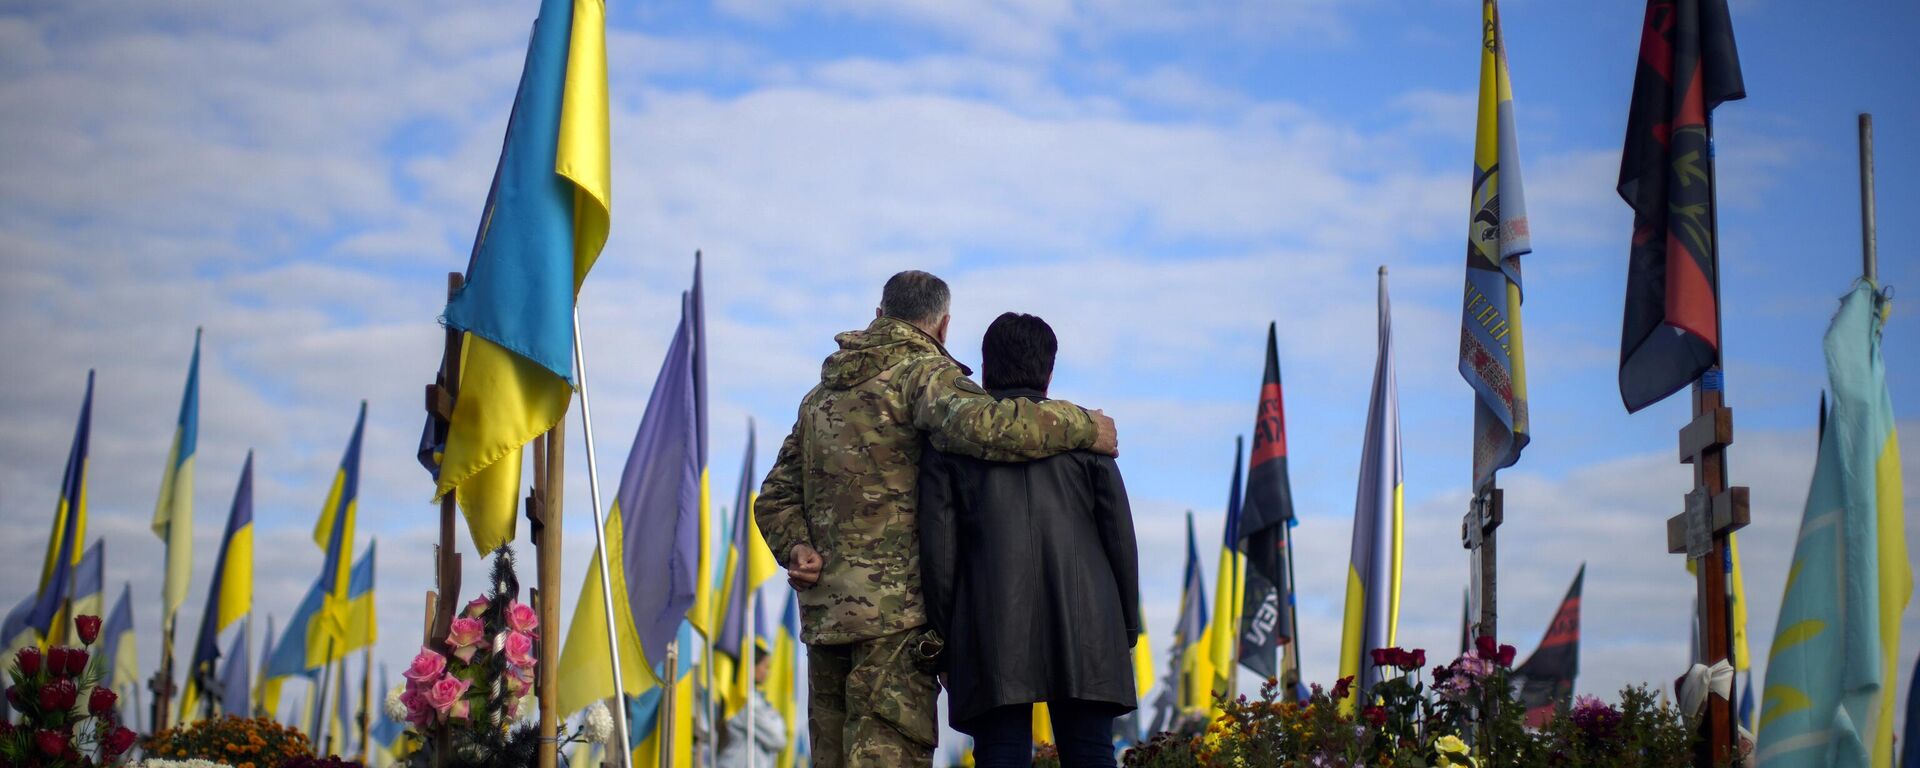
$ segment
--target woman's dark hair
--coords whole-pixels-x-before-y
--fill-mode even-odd
[[[1025,388],[1046,391],[1054,366],[1058,343],[1053,330],[1044,320],[1034,315],[1009,312],[1001,315],[987,328],[982,340],[982,378],[984,386],[990,389]]]

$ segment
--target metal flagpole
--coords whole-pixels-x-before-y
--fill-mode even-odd
[[[614,739],[623,749],[606,751],[620,756],[613,761],[618,766],[627,762],[628,726],[618,639],[614,627],[614,613],[607,544],[604,530],[605,522],[598,481],[596,452],[592,428],[586,368],[578,306],[574,310],[574,352],[579,384],[583,437],[585,442],[591,501],[594,518],[594,534],[601,564],[600,574],[612,673],[615,687],[615,699],[621,706],[612,707],[615,726]]]
[[[679,683],[679,645],[677,636],[667,646],[665,667],[667,680],[662,690],[663,699],[658,710],[658,723],[655,730],[660,735],[658,754],[660,768],[673,768],[675,730],[674,726],[677,713],[677,687]]]
[[[1859,113],[1858,118],[1863,270],[1863,277],[1872,282],[1877,282],[1877,236],[1876,205],[1874,187],[1874,161],[1872,115],[1868,113]]]

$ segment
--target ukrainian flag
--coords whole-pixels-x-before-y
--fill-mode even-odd
[[[699,481],[693,371],[691,305],[683,294],[682,315],[642,417],[603,532],[610,551],[599,552],[588,569],[561,654],[558,677],[563,681],[556,702],[560,713],[571,713],[617,693],[608,673],[612,653],[607,644],[605,599],[599,569],[608,565],[623,678],[619,691],[633,697],[655,685],[647,671],[657,666],[695,599],[695,583],[699,576]],[[693,644],[682,644],[683,661],[689,663]]]
[[[716,668],[720,673],[725,704],[723,719],[730,720],[744,705],[752,686],[752,670],[738,661],[743,657],[749,609],[752,613],[755,634],[765,634],[767,629],[758,596],[760,586],[776,573],[778,566],[752,515],[753,504],[757,498],[757,485],[754,481],[755,445],[753,422],[749,419],[746,453],[735,500],[731,539],[728,549],[720,612],[722,617],[714,644]]]
[[[1211,646],[1207,639],[1207,599],[1194,531],[1192,513],[1187,515],[1188,551],[1181,603],[1181,611],[1171,654],[1181,671],[1178,701],[1183,711],[1203,711],[1209,708],[1212,676],[1211,663]]]
[[[71,593],[69,615],[75,617],[88,615],[103,616],[104,600],[104,539],[99,539],[85,551],[76,569]],[[72,644],[71,620],[56,628],[55,636],[59,638],[58,644]]]
[[[249,681],[250,652],[249,647],[251,618],[241,632],[236,632],[228,651],[218,679],[219,693],[219,708],[224,714],[239,717],[246,717],[252,712],[250,699],[251,687]]]
[[[325,553],[320,577],[315,584],[322,597],[318,613],[305,624],[306,668],[318,668],[343,657],[351,648],[351,639],[348,634],[351,574],[349,558],[357,512],[357,495],[367,403],[362,401],[354,430],[314,530],[314,540]]]
[[[1378,670],[1368,662],[1369,651],[1395,645],[1401,572],[1403,472],[1389,300],[1384,266],[1379,274],[1377,363],[1360,466],[1341,649],[1340,676],[1356,677],[1356,695],[1342,701],[1342,712],[1349,712],[1379,678]]]
[[[695,634],[690,623],[683,622],[677,634],[680,653],[675,670],[668,670],[663,662],[653,668],[653,675],[662,680],[674,680],[669,687],[654,687],[639,695],[627,699],[632,766],[670,765],[675,766],[692,766],[692,734],[694,718],[694,666],[689,650],[694,646]],[[671,744],[665,744],[666,693],[670,690],[673,697],[672,710]],[[662,763],[663,751],[671,758]]]
[[[794,768],[798,747],[796,740],[799,713],[800,689],[798,673],[799,623],[796,593],[789,591],[784,611],[772,644],[772,660],[766,686],[769,700],[785,721],[786,745],[779,756],[776,768]]]
[[[85,539],[87,516],[86,484],[94,377],[93,371],[89,371],[85,396],[65,469],[38,590],[25,619],[25,628],[30,628],[35,638],[64,638],[65,625],[71,622],[68,601],[82,555],[80,544]],[[9,640],[25,635],[23,628],[16,628]]]
[[[196,329],[195,342],[176,427],[152,522],[152,530],[166,545],[166,562],[161,620],[164,631],[170,635],[179,609],[186,599],[192,568],[192,527],[193,467],[197,443],[198,389],[201,331]]]
[[[464,333],[461,374],[434,498],[456,491],[477,550],[487,553],[513,538],[519,500],[521,447],[563,418],[571,398],[573,321],[576,293],[606,241],[610,218],[610,160],[603,0],[543,0],[533,30],[506,135],[462,288],[445,307],[446,326]]]
[[[235,493],[215,567],[208,588],[208,598],[180,700],[180,722],[196,720],[198,701],[203,692],[202,683],[214,681],[216,665],[220,657],[219,634],[251,610],[253,566],[253,457],[251,450],[247,455]],[[246,712],[222,700],[220,710],[230,714],[240,714]]]
[[[320,651],[309,652],[309,639],[315,633],[309,630],[317,621],[325,600],[324,580],[317,580],[297,607],[287,626],[278,637],[270,654],[266,672],[263,676],[269,691],[264,698],[271,704],[278,701],[278,685],[287,676],[317,677],[319,665],[308,665],[310,655],[318,655]]]
[[[403,756],[397,753],[401,747],[400,739],[407,729],[407,725],[392,718],[384,705],[385,696],[394,689],[390,686],[387,668],[383,663],[380,667],[380,686],[375,697],[374,713],[368,713],[375,719],[369,730],[370,741],[365,751],[369,756],[371,766],[382,768],[396,764]],[[579,763],[569,768],[590,768],[590,763]]]
[[[370,542],[366,551],[353,567],[349,581],[347,609],[346,652],[371,647],[377,640],[377,622],[375,610],[374,583],[377,540]]]
[[[106,666],[101,678],[104,684],[115,690],[123,690],[124,686],[138,686],[141,682],[139,672],[137,646],[131,607],[130,586],[128,582],[105,620],[100,637],[99,657],[103,659]]]
[[[255,681],[256,689],[252,697],[255,706],[253,716],[274,717],[279,707],[281,687],[285,677],[275,677],[270,674],[270,668],[274,659],[276,637],[273,617],[270,613],[267,623],[260,660],[259,673]]]
[[[1242,508],[1242,477],[1243,441],[1236,435],[1236,449],[1215,590],[1215,608],[1208,632],[1210,643],[1209,654],[1214,677],[1209,684],[1214,698],[1209,709],[1218,709],[1219,697],[1230,694],[1237,664],[1237,641],[1240,624],[1238,612],[1244,597],[1245,555],[1238,549],[1240,520]]]
[[[1891,764],[1901,615],[1913,590],[1903,515],[1902,467],[1881,344],[1890,298],[1864,279],[1845,297],[1823,341],[1832,398],[1766,670],[1756,756],[1761,768],[1793,768],[1799,766],[1886,766]]]
[[[688,300],[692,339],[691,345],[694,412],[698,477],[698,559],[694,601],[686,615],[696,631],[710,638],[716,621],[713,593],[714,572],[712,537],[713,522],[710,503],[707,371],[708,352],[704,320],[704,298],[701,255],[696,251],[693,283]]]

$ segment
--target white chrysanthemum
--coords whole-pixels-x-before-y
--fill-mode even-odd
[[[600,744],[608,743],[613,736],[614,724],[612,715],[604,703],[596,701],[587,710],[582,726],[582,730],[589,743]]]
[[[409,713],[406,705],[402,702],[401,697],[405,686],[397,686],[388,692],[383,703],[385,713],[388,718],[396,722],[405,722],[408,718]]]

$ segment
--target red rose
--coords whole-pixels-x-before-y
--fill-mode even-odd
[[[24,714],[26,712],[25,705],[22,695],[20,686],[16,685],[7,688],[5,693],[7,702],[14,711]]]
[[[1382,726],[1386,723],[1387,717],[1385,710],[1382,706],[1375,705],[1367,707],[1363,711],[1363,716],[1370,723],[1376,727]]]
[[[1415,649],[1409,655],[1409,665],[1404,668],[1411,670],[1422,668],[1426,665],[1427,659],[1425,649]]]
[[[88,663],[89,657],[88,651],[80,648],[69,648],[66,656],[65,673],[69,676],[78,676],[84,673]]]
[[[117,694],[109,688],[96,686],[92,691],[88,700],[88,710],[92,715],[101,716],[112,710],[117,702]]]
[[[48,649],[46,653],[46,670],[49,675],[58,678],[64,674],[69,649],[62,647],[54,647]]]
[[[1516,655],[1516,651],[1514,647],[1509,645],[1502,645],[1498,647],[1497,656],[1497,663],[1503,667],[1511,667]]]
[[[1480,636],[1475,638],[1475,647],[1481,659],[1492,660],[1497,654],[1497,642],[1494,638],[1486,636]]]
[[[102,623],[99,616],[83,615],[75,618],[75,623],[78,634],[83,644],[90,645],[97,639]]]
[[[135,732],[123,726],[118,726],[112,733],[107,736],[103,745],[106,756],[111,759],[123,753],[132,746],[136,739]]]
[[[1355,678],[1354,676],[1346,676],[1339,679],[1336,683],[1331,694],[1332,698],[1336,700],[1342,699],[1349,695]]]
[[[17,652],[16,661],[20,671],[24,676],[31,677],[38,674],[42,666],[43,657],[40,651],[34,647],[26,647]]]
[[[49,757],[59,757],[66,751],[68,744],[66,737],[57,731],[42,729],[35,733],[35,744],[39,751]]]
[[[1384,648],[1370,650],[1371,663],[1375,666],[1385,666],[1391,663],[1390,649]]]

